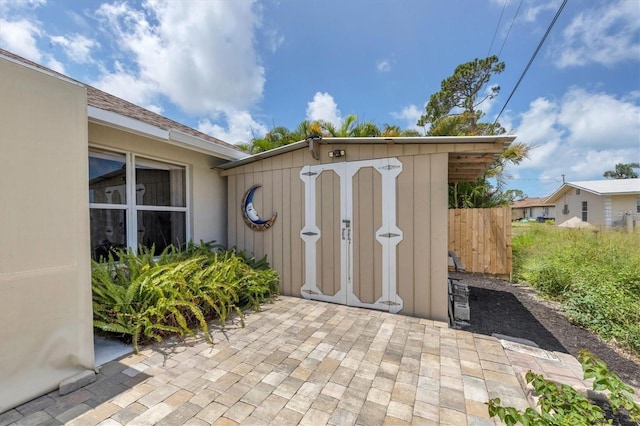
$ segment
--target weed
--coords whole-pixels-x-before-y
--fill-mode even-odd
[[[533,224],[521,230],[513,239],[514,280],[528,283],[538,289],[542,295],[562,302],[565,312],[572,321],[593,331],[606,340],[613,340],[640,356],[640,233],[606,232],[578,229],[563,229],[541,224]]]
[[[494,398],[487,402],[489,415],[498,417],[509,426],[517,424],[550,426],[555,425],[585,425],[612,424],[606,417],[602,409],[586,397],[568,385],[559,385],[546,379],[542,376],[529,371],[525,376],[526,382],[532,385],[538,398],[538,410],[529,407],[523,412],[513,407],[502,407],[500,398]],[[632,388],[621,381],[617,375],[609,370],[604,362],[588,351],[581,350],[578,356],[584,372],[584,379],[594,379],[593,389],[597,391],[607,391],[609,403],[615,415],[623,409],[628,413],[630,419],[636,422],[640,421],[640,408],[633,400],[631,396],[634,392]]]

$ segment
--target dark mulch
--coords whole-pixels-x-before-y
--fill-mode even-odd
[[[460,278],[459,282],[468,285],[470,289],[470,308],[471,316],[470,325],[463,329],[476,333],[491,335],[495,333],[530,340],[536,343],[542,349],[567,353],[577,356],[579,350],[584,348],[588,349],[605,362],[610,370],[614,372],[625,382],[640,390],[640,361],[604,342],[588,330],[570,323],[554,303],[542,300],[532,288],[485,276],[454,272],[450,272],[451,277]]]

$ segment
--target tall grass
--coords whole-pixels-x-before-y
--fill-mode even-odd
[[[640,356],[640,232],[628,233],[617,231],[599,231],[580,229],[564,229],[542,224],[532,224],[528,228],[519,229],[513,240],[513,261],[515,281],[530,283],[544,295],[561,302],[567,315],[572,321],[593,331],[606,340],[613,340]]]
[[[203,243],[199,245],[189,245],[181,251],[170,246],[158,257],[153,256],[154,250],[141,248],[137,254],[130,250],[119,251],[102,262],[92,262],[92,277],[94,326],[104,331],[130,337],[137,353],[139,344],[154,340],[159,342],[167,335],[195,335],[198,328],[202,331],[206,340],[211,343],[208,320],[217,319],[223,328],[230,314],[235,312],[244,325],[242,310],[249,307],[258,310],[261,303],[278,294],[278,277],[274,270],[269,269],[265,259],[257,260],[238,252]]]

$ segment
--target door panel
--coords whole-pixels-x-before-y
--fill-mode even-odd
[[[300,177],[304,183],[304,201],[305,223],[300,235],[304,243],[305,276],[301,294],[306,298],[394,312],[399,312],[404,304],[397,291],[397,246],[402,239],[402,232],[396,225],[396,178],[402,170],[402,163],[396,158],[381,159],[306,166],[300,171]]]
[[[362,167],[354,174],[352,183],[353,191],[352,204],[353,220],[353,293],[362,303],[373,303],[382,296],[382,246],[376,239],[376,230],[382,227],[381,174],[371,167]]]
[[[316,215],[322,231],[317,243],[317,264],[323,266],[317,269],[317,285],[323,295],[335,296],[341,286],[341,257],[340,236],[341,216],[340,193],[340,177],[332,170],[323,171],[318,177],[316,184]]]

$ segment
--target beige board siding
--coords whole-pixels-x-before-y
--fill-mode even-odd
[[[490,209],[451,209],[448,214],[449,218],[448,244],[449,250],[453,250],[464,266],[467,272],[490,274],[501,276],[508,276],[512,271],[511,211],[510,206]]]
[[[304,258],[304,245],[299,233],[304,225],[304,185],[299,175],[303,165],[345,161],[342,159],[329,159],[328,152],[335,149],[347,150],[346,161],[355,161],[396,156],[404,165],[397,181],[397,222],[404,236],[398,247],[396,276],[399,293],[405,305],[401,313],[445,321],[447,317],[447,188],[447,153],[435,146],[405,145],[321,145],[318,160],[305,148],[221,172],[228,177],[229,201],[228,212],[230,227],[228,238],[229,244],[252,253],[264,253],[281,278],[280,289],[283,294],[299,296],[305,275]],[[359,200],[353,217],[363,217],[358,230],[353,229],[354,243],[358,236],[358,253],[353,259],[363,266],[353,274],[357,294],[365,301],[372,301],[380,296],[382,278],[376,268],[367,265],[379,263],[382,253],[374,233],[381,225],[381,204],[379,190],[379,174],[365,168],[354,179],[354,200]],[[264,185],[256,193],[253,203],[262,218],[274,211],[278,211],[278,217],[273,227],[264,232],[254,231],[247,227],[242,220],[240,204],[245,191],[254,184]],[[335,189],[326,191],[324,183],[316,188],[323,201],[317,211],[319,226],[341,227],[339,214],[335,210],[340,200],[334,200],[331,208],[326,208],[326,198],[331,199],[340,191]],[[317,274],[334,276],[340,264],[328,266],[333,272],[323,271]],[[335,262],[340,261],[325,252],[324,256]],[[340,232],[335,232],[335,242],[340,243]],[[325,208],[331,219],[323,217]],[[329,286],[329,282],[322,278],[323,286]],[[282,184],[279,183],[278,173],[282,173]],[[359,232],[370,236],[360,238]],[[325,269],[323,262],[318,270]]]
[[[84,87],[0,58],[0,245],[0,413],[57,388],[60,381],[94,366],[90,268],[86,91]]]

